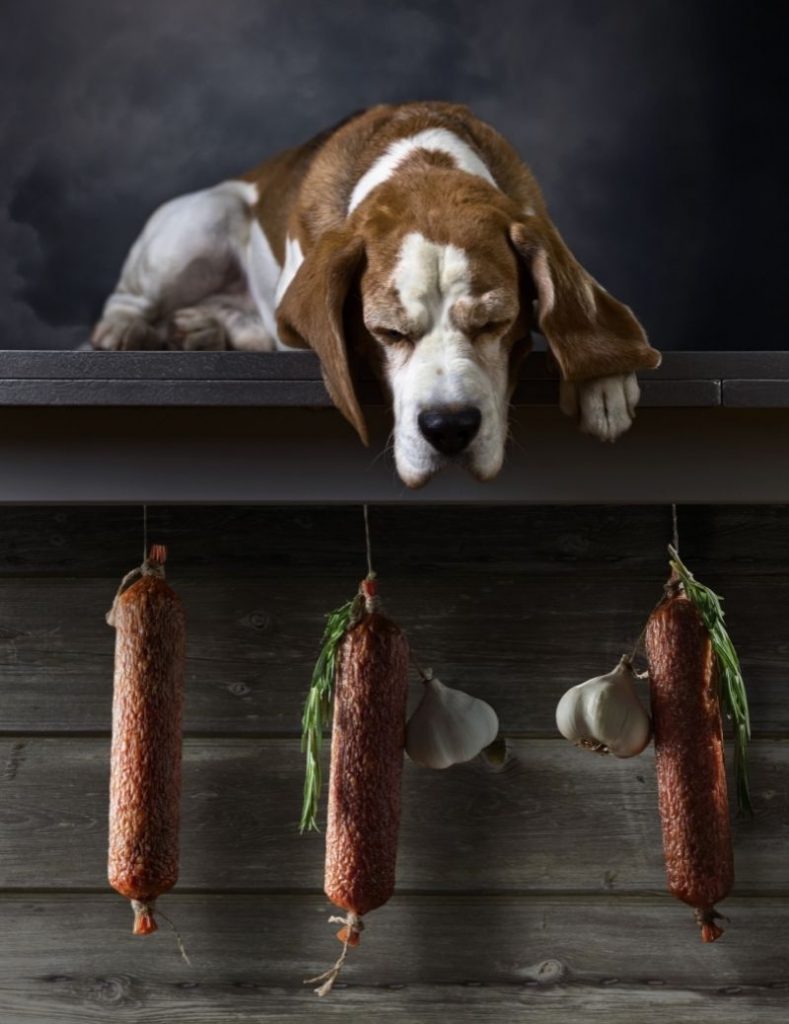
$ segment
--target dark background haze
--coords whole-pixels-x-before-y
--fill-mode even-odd
[[[134,237],[152,208],[169,197],[239,173],[278,149],[298,142],[357,108],[383,101],[435,98],[464,101],[508,136],[537,174],[555,221],[580,260],[611,292],[634,307],[658,349],[784,349],[783,312],[787,290],[786,32],[783,0],[739,4],[701,0],[437,0],[391,3],[349,0],[29,0],[0,5],[0,348],[69,348],[84,341]]]

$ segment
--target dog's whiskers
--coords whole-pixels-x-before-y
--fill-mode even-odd
[[[372,459],[369,464],[369,468],[373,468],[379,461],[391,452],[394,453],[394,429],[392,429],[389,434],[383,447]]]

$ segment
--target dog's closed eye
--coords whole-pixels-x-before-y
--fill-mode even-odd
[[[497,320],[490,320],[479,326],[472,326],[470,329],[471,336],[475,338],[483,338],[502,334],[511,323],[511,318],[506,318]]]
[[[410,343],[412,339],[408,334],[393,328],[379,326],[372,329],[374,334],[384,342],[390,344],[405,343]]]

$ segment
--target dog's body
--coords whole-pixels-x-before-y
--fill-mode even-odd
[[[311,347],[319,354],[328,389],[337,406],[366,441],[366,426],[354,392],[349,362],[352,350],[373,363],[392,395],[395,420],[395,457],[401,478],[412,487],[422,484],[449,460],[459,458],[480,480],[496,476],[503,458],[508,402],[532,326],[544,333],[562,376],[562,408],[578,417],[584,430],[611,441],[630,425],[638,395],[635,371],[658,366],[660,358],[629,309],[610,296],[574,259],[551,222],[534,178],[505,139],[461,106],[435,102],[376,107],[357,115],[299,147],[282,153],[241,178],[170,201],[154,213],[127,257],[120,279],[93,333],[93,346],[103,349],[154,348],[270,350]]]

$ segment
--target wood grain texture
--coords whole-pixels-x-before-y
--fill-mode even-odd
[[[489,701],[497,709],[504,732],[555,736],[554,709],[565,688],[610,669],[633,644],[661,592],[665,573],[647,578],[624,572],[563,578],[536,575],[528,568],[513,566],[509,571],[416,573],[412,576],[380,576],[384,607],[401,623],[421,664],[432,665],[441,679]],[[299,734],[301,710],[327,612],[354,594],[360,574],[336,578],[323,576],[235,578],[225,575],[189,580],[180,579],[174,554],[170,578],[181,596],[189,623],[185,720],[186,732]],[[109,730],[113,637],[103,618],[118,580],[0,579],[0,732]],[[725,593],[729,627],[739,649],[750,695],[754,731],[770,735],[789,730],[789,703],[786,699],[786,665],[789,649],[784,610],[789,606],[789,576],[725,577],[709,572],[702,578]]]
[[[514,571],[565,576],[607,573],[664,574],[671,527],[668,504],[661,506],[420,506],[370,506],[370,517],[377,567],[382,578],[454,571],[489,574]],[[360,506],[196,506],[150,505],[149,530],[167,541],[176,578],[215,577],[218,569],[228,578],[294,575],[353,576],[364,562]],[[0,506],[0,575],[117,577],[138,556],[142,546],[140,506]],[[785,542],[789,513],[787,505],[681,506],[680,511],[683,555],[694,569],[727,577],[740,573],[778,575],[789,572],[789,547]]]
[[[666,893],[652,752],[629,762],[590,756],[554,738],[554,705],[565,688],[609,667],[634,638],[661,592],[670,525],[668,507],[372,507],[373,541],[387,609],[406,629],[417,655],[446,679],[492,702],[511,737],[504,766],[475,762],[435,774],[406,762],[396,894],[374,917],[332,997],[319,1001],[301,980],[327,967],[337,952],[323,886],[323,835],[298,835],[302,779],[299,716],[326,611],[353,594],[364,568],[359,507],[151,507],[151,539],[170,543],[172,581],[184,601],[189,624],[181,879],[160,905],[181,929],[195,966],[184,965],[167,926],[145,940],[128,935],[128,908],[105,884],[113,634],[103,619],[117,580],[141,552],[140,507],[0,507],[0,799],[0,1020],[5,1024],[263,1024],[348,1020],[350,1014],[389,1024],[550,1024],[579,1020],[612,1024],[778,1024],[789,1006],[789,702],[786,698],[789,506],[699,506],[679,511],[683,553],[694,572],[725,595],[729,626],[743,658],[756,732],[751,769],[756,818],[734,822],[735,890],[719,909],[732,919],[719,943],[702,946],[690,911]]]
[[[148,1024],[187,1020],[198,1023],[345,1019],[356,1011],[368,1017],[401,1023],[534,1021],[543,1024],[579,1019],[630,1024],[635,1021],[742,1024],[751,1020],[783,1022],[789,983],[783,940],[789,921],[789,903],[782,899],[731,901],[732,927],[718,944],[704,947],[672,897],[649,900],[561,898],[394,896],[365,934],[365,944],[349,958],[341,983],[327,1000],[319,1000],[301,982],[334,958],[336,944],[327,917],[331,909],[323,896],[171,896],[162,900],[180,929],[193,961],[191,969],[181,961],[172,936],[166,929],[142,940],[128,935],[125,901],[115,896],[13,896],[0,899],[4,927],[0,935],[0,1013],[6,1022],[39,1021],[55,1024],[127,1020]],[[467,921],[462,941],[453,941],[447,957],[447,935],[460,939],[459,921]]]
[[[397,889],[601,892],[664,891],[666,884],[659,825],[653,756],[621,761],[576,750],[565,741],[525,740],[510,743],[509,759],[498,769],[478,760],[437,773],[405,761]],[[297,741],[219,740],[193,739],[184,744],[180,888],[205,890],[322,888],[325,836],[297,833],[304,765]],[[109,741],[98,739],[4,739],[0,741],[0,767],[7,766],[0,784],[0,887],[105,887]],[[754,821],[734,821],[735,892],[789,892],[789,742],[754,743],[751,774],[756,814]]]

